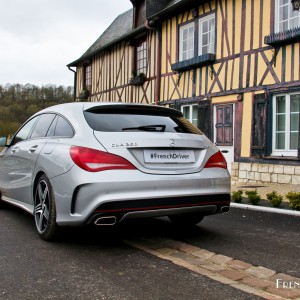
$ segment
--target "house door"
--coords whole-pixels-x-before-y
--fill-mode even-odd
[[[216,105],[214,108],[214,142],[223,154],[227,162],[229,171],[231,174],[231,164],[234,160],[234,104],[227,104],[225,105]]]

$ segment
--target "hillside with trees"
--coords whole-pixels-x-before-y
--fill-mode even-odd
[[[0,136],[7,136],[14,133],[29,117],[38,111],[53,105],[70,102],[73,102],[73,87],[68,87],[52,85],[48,85],[40,87],[30,84],[23,85],[19,84],[7,84],[4,86],[0,85]]]

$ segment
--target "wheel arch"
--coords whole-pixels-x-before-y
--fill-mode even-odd
[[[33,184],[32,193],[32,197],[34,203],[35,192],[39,178],[43,175],[47,175],[42,171],[40,171],[36,174]]]
[[[56,208],[55,199],[54,199],[50,181],[45,172],[37,172],[35,179],[33,183],[33,192],[37,189],[39,184],[41,184],[41,192],[35,193],[34,198],[34,217],[37,231],[42,239],[48,241],[52,241],[56,239],[59,232],[59,228],[56,222]]]

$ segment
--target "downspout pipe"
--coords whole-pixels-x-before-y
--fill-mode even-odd
[[[150,27],[149,25],[149,21],[147,18],[145,25],[146,29],[149,30],[156,31],[158,36],[158,40],[156,52],[157,52],[156,69],[156,77],[155,96],[155,105],[158,105],[160,100],[160,92],[161,74],[161,30],[158,28]]]
[[[76,100],[76,95],[77,91],[76,90],[77,76],[77,71],[73,70],[69,65],[68,68],[68,69],[74,73],[74,95],[73,97],[75,102]]]

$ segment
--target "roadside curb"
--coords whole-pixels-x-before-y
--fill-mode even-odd
[[[294,216],[299,217],[300,217],[300,211],[295,211],[277,208],[273,208],[257,206],[253,205],[243,204],[236,203],[232,203],[231,202],[230,207],[242,209],[258,211],[265,212],[281,214]]]

